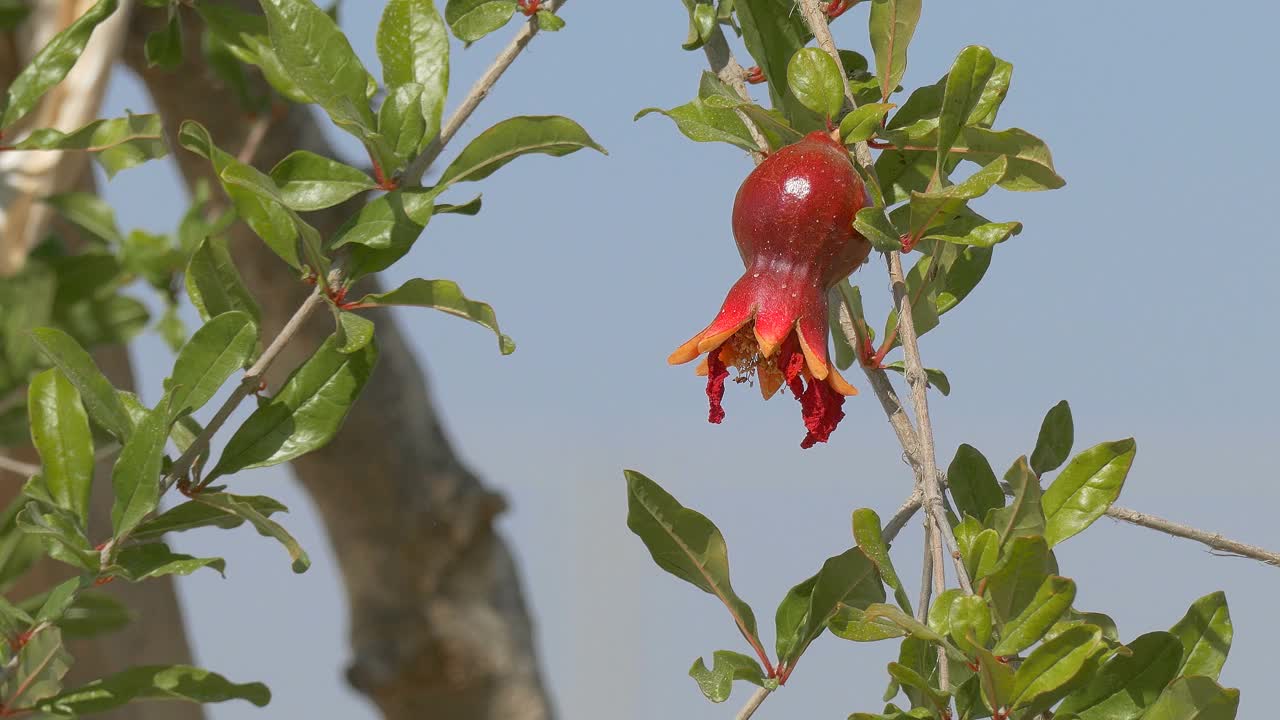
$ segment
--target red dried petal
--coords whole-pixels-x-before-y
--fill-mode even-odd
[[[805,358],[795,335],[790,334],[779,350],[776,360],[777,366],[793,395],[798,399],[802,396],[804,389],[802,372],[806,363]]]
[[[802,448],[807,449],[819,442],[825,442],[845,415],[842,408],[844,396],[832,389],[827,382],[811,380],[800,398],[804,421],[808,432],[801,444]]]
[[[721,348],[716,348],[707,355],[708,369],[706,392],[709,402],[709,423],[720,424],[726,415],[721,404],[725,390],[725,382],[728,376],[728,370],[721,358]]]

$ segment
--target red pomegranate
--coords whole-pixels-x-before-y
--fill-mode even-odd
[[[711,324],[673,352],[668,360],[672,364],[687,363],[705,352],[707,356],[697,373],[706,375],[711,423],[719,423],[725,417],[721,403],[729,366],[737,369],[736,383],[757,379],[766,400],[785,384],[800,401],[808,433],[800,446],[806,448],[826,440],[843,417],[843,399],[857,392],[828,360],[828,291],[867,259],[872,245],[852,227],[856,213],[868,204],[866,189],[843,146],[819,130],[767,157],[745,180],[736,195],[732,218],[733,234],[747,270],[730,290],[718,315]]]

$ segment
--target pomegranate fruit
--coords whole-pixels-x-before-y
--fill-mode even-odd
[[[867,259],[872,245],[852,227],[857,211],[868,205],[866,189],[843,146],[819,130],[767,157],[745,180],[736,194],[732,218],[733,235],[747,269],[730,290],[717,317],[706,328],[674,351],[667,361],[680,365],[707,354],[697,373],[706,376],[710,423],[720,423],[724,417],[722,400],[730,366],[737,371],[735,382],[757,381],[766,400],[785,385],[801,403],[807,434],[800,446],[807,448],[826,441],[843,416],[843,398],[858,393],[828,360],[828,291]]]

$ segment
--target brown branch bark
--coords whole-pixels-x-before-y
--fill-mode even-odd
[[[350,604],[352,658],[347,677],[392,720],[543,720],[553,714],[536,665],[530,622],[511,555],[492,523],[505,504],[457,458],[433,409],[431,392],[396,320],[384,310],[369,314],[375,320],[382,357],[341,433],[325,449],[297,460],[292,467],[319,507],[341,567]],[[219,84],[197,53],[189,53],[185,65],[172,74],[147,69],[141,46],[155,16],[139,16],[132,29],[125,58],[146,84],[171,136],[184,118],[203,122],[220,145],[235,153],[244,144],[251,125],[238,110],[235,95]],[[243,224],[231,230],[234,252],[247,283],[262,305],[264,333],[276,333],[310,292]],[[258,166],[268,168],[294,149],[334,155],[310,109],[294,106],[266,132],[256,154]],[[285,348],[268,380],[273,388],[333,330],[331,318],[315,317],[300,330],[297,341]],[[217,186],[207,161],[180,150],[175,157],[189,186],[202,178]],[[332,233],[352,209],[346,206],[308,216],[322,233]]]

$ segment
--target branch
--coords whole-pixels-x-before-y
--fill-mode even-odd
[[[840,57],[838,49],[831,34],[828,19],[817,0],[798,0],[800,12],[819,47],[830,55],[839,69],[844,93],[845,103],[844,110],[848,111],[858,107],[848,83],[848,77]],[[865,168],[873,168],[873,162],[867,142],[860,142],[855,145],[855,156],[859,164]]]
[[[1177,537],[1193,540],[1225,554],[1257,560],[1274,567],[1280,567],[1280,553],[1230,539],[1218,534],[1173,522],[1156,516],[1121,507],[1111,506],[1105,514],[1109,517]]]
[[[161,481],[161,493],[165,492],[180,478],[187,474],[197,458],[208,450],[212,438],[245,398],[258,388],[263,377],[281,351],[293,338],[307,319],[325,300],[323,290],[318,286],[315,292],[308,296],[289,321],[250,369],[246,372],[242,381],[226,400],[200,434],[174,464],[168,475]]]
[[[40,472],[40,466],[16,460],[0,454],[0,470],[4,470],[28,478]]]
[[[439,134],[405,169],[403,176],[408,184],[418,185],[426,171],[469,118],[496,83],[538,32],[537,18],[531,17],[499,54],[485,73],[477,80],[459,106],[443,125]],[[554,14],[568,0],[553,0],[546,9]]]
[[[882,534],[886,544],[891,544],[900,531],[919,509],[922,503],[923,492],[917,487],[884,527]]]
[[[719,24],[714,23],[710,34],[703,44],[704,53],[712,70],[720,80],[732,88],[742,100],[750,102],[751,98],[746,86],[744,70],[735,59]],[[740,110],[735,110],[739,118],[744,123],[757,147],[764,149],[770,148],[768,142],[753,120]],[[755,164],[762,162],[764,155],[760,152],[751,152]]]
[[[747,720],[753,716],[755,712],[763,702],[771,693],[770,689],[762,687],[756,690],[736,716],[734,720]]]

